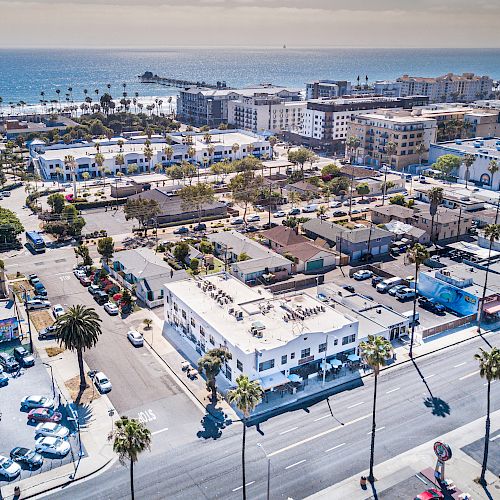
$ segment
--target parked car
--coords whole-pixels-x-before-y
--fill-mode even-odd
[[[348,215],[345,211],[337,210],[338,211],[334,211],[332,215],[334,216],[332,217],[344,217]]]
[[[37,425],[35,429],[35,438],[40,436],[66,438],[70,432],[68,428],[58,423],[54,422],[44,422]]]
[[[30,284],[33,285],[36,283],[40,282],[40,280],[36,274],[32,273],[27,276]]]
[[[368,270],[361,270],[354,273],[353,276],[354,279],[360,281],[368,279],[372,277],[373,276],[373,272]]]
[[[43,297],[47,297],[48,294],[46,289],[42,283],[40,282],[38,282],[33,285],[36,294]]]
[[[414,498],[414,500],[427,500],[440,499],[444,499],[444,494],[436,488],[432,488],[421,493]]]
[[[38,336],[39,340],[46,340],[58,338],[57,337],[56,329],[54,325],[53,325],[46,327],[41,330],[40,331]]]
[[[94,294],[94,299],[99,305],[103,305],[109,301],[109,298],[107,293],[103,291],[100,290]]]
[[[73,274],[79,279],[82,277],[86,277],[86,272],[83,268],[79,267],[78,267],[74,269],[73,270]]]
[[[239,225],[244,224],[244,222],[243,218],[238,218],[240,217],[236,218],[231,221],[231,225]]]
[[[95,295],[96,293],[100,291],[100,287],[99,286],[95,284],[90,284],[87,290],[91,295]]]
[[[35,362],[33,355],[28,352],[24,347],[20,346],[15,348],[14,347],[13,354],[14,358],[24,367],[29,367],[34,366]]]
[[[441,304],[437,302],[433,299],[429,299],[426,297],[420,297],[418,300],[420,307],[436,314],[440,315],[445,313],[445,307]]]
[[[413,289],[408,287],[404,287],[404,288],[397,291],[396,295],[397,299],[401,300],[402,301],[412,299],[415,297],[416,293],[417,292]]]
[[[392,296],[396,296],[397,292],[407,287],[406,286],[406,285],[405,285],[400,284],[396,285],[387,290],[388,294]]]
[[[4,387],[4,386],[8,385],[9,379],[9,378],[4,372],[2,367],[0,367],[0,387]]]
[[[292,208],[292,209],[288,211],[288,215],[291,216],[295,216],[300,214],[301,212],[302,211],[298,208]]]
[[[90,286],[92,282],[91,281],[88,277],[84,276],[82,276],[79,280],[82,286],[87,287],[89,287]]]
[[[9,197],[11,196],[11,192],[9,191],[3,191],[2,193],[4,197]]]
[[[254,214],[247,217],[247,222],[256,222],[260,221],[260,215],[256,214]]]
[[[64,315],[65,311],[62,305],[61,304],[57,304],[52,307],[52,312],[55,318],[56,319],[61,316]]]
[[[52,455],[56,455],[60,457],[67,455],[71,448],[71,447],[68,441],[57,437],[46,437],[42,436],[37,438],[35,442],[35,447],[36,451],[43,453],[47,453]]]
[[[351,293],[354,293],[355,292],[355,288],[351,285],[344,285],[342,288]]]
[[[108,302],[104,304],[104,310],[110,315],[115,316],[119,314],[119,309],[114,303]]]
[[[342,203],[340,202],[333,202],[330,204],[330,208],[338,208],[342,207]]]
[[[19,364],[14,357],[6,352],[0,352],[0,366],[7,372],[13,372],[18,370],[19,368]]]
[[[327,214],[320,214],[319,217],[321,220],[327,220],[329,217],[329,215]]]
[[[274,227],[278,226],[278,224],[274,222],[269,222],[262,225],[262,229],[270,229]],[[283,222],[285,222],[284,220]]]
[[[189,229],[186,227],[182,227],[175,229],[173,232],[173,234],[181,235],[183,234],[187,234],[189,233]]]
[[[277,211],[273,213],[273,215],[275,218],[279,218],[287,216],[286,215],[286,213],[284,211],[280,210],[281,211]]]
[[[246,227],[244,232],[250,233],[259,231],[261,229],[257,226],[254,225],[250,225]]]
[[[36,408],[54,408],[55,404],[54,400],[45,396],[37,395],[32,395],[24,398],[21,402],[21,410],[24,410]]]
[[[0,455],[0,475],[8,479],[8,480],[16,478],[20,474],[21,470],[21,466],[7,457]]]
[[[143,335],[135,330],[129,330],[127,334],[127,338],[130,342],[133,345],[137,347],[143,346],[144,340]]]
[[[102,393],[106,393],[111,391],[112,387],[112,385],[107,376],[102,372],[98,372],[93,376],[94,383],[99,391]]]
[[[30,470],[34,468],[40,467],[43,463],[43,456],[38,453],[34,450],[31,450],[27,448],[20,447],[16,447],[11,450],[10,454],[10,458],[16,462],[26,464]]]
[[[193,230],[198,232],[201,231],[206,231],[207,227],[205,223],[200,223],[195,226],[194,226]]]
[[[25,301],[29,310],[35,310],[40,309],[49,308],[51,305],[50,301],[46,300],[36,299],[33,299]]]
[[[384,280],[384,278],[380,276],[374,276],[371,281],[372,286],[374,287],[378,284]]]
[[[58,412],[51,408],[34,408],[28,413],[27,417],[28,421],[33,422],[60,422],[62,419],[62,413]]]
[[[309,204],[302,208],[302,212],[305,213],[310,213],[314,212],[318,210],[318,205],[316,204]]]

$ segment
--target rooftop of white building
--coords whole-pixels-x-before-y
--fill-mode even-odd
[[[397,111],[390,109],[387,110],[381,109],[376,112],[364,113],[355,118],[362,119],[370,119],[375,121],[379,121],[388,122],[396,124],[406,124],[427,122],[428,123],[434,123],[437,121],[430,117],[417,115],[413,115],[405,111]]]
[[[449,148],[450,150],[457,151],[463,154],[470,154],[486,156],[499,159],[500,157],[500,138],[494,138],[488,138],[461,139],[453,141],[442,142],[436,145],[442,147]]]
[[[251,288],[228,274],[222,273],[196,280],[185,280],[164,285],[169,290],[232,344],[249,353],[277,348],[285,345],[302,334],[327,333],[355,323],[354,319],[336,311],[332,308],[323,304],[318,300],[304,293],[298,293],[292,296],[283,296],[275,297],[263,288]],[[252,334],[252,329],[257,331],[258,335]],[[237,319],[239,314],[241,319]]]

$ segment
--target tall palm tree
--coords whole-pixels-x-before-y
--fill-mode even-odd
[[[207,152],[209,156],[209,161],[210,163],[213,159],[213,156],[215,152],[215,147],[213,145],[209,145],[207,148]]]
[[[392,158],[397,152],[397,144],[392,141],[388,141],[385,147],[385,151],[389,159],[389,165],[392,166]]]
[[[430,237],[432,242],[435,242],[434,228],[434,224],[435,216],[437,212],[439,206],[443,200],[443,187],[433,187],[428,191],[427,196],[429,200],[430,205],[429,210],[431,217],[431,232]]]
[[[470,175],[470,167],[474,164],[476,160],[476,156],[472,154],[465,154],[462,160],[462,162],[465,167],[465,181],[466,189],[468,189],[468,183]]]
[[[427,149],[424,143],[422,142],[418,144],[417,144],[415,148],[415,154],[417,154],[419,161],[419,162],[420,167],[422,163],[422,159],[424,155],[427,151]]]
[[[76,180],[76,171],[78,167],[78,165],[73,155],[66,155],[64,158],[64,163],[67,169],[70,170],[72,178],[73,184],[73,195],[75,199],[77,197]]]
[[[80,391],[82,394],[87,386],[83,362],[83,352],[94,347],[97,343],[98,339],[102,332],[100,326],[101,320],[95,310],[79,304],[75,306],[71,306],[65,313],[56,320],[55,325],[57,338],[61,346],[72,351],[76,351],[78,360],[80,379]]]
[[[407,254],[410,261],[415,264],[415,285],[416,285],[418,278],[419,269],[422,263],[429,258],[429,253],[424,245],[416,243],[409,249]],[[415,286],[415,294],[413,300],[413,313],[411,329],[411,339],[409,355],[411,359],[413,355],[414,331],[415,331],[417,298],[417,290]]]
[[[199,359],[198,364],[198,371],[203,374],[205,372],[207,389],[211,391],[212,402],[215,404],[217,400],[217,395],[216,378],[222,367],[228,360],[232,359],[232,355],[227,349],[221,348],[215,348],[206,352],[204,356]]]
[[[488,168],[489,173],[490,171],[491,176],[490,185],[493,190],[494,183],[493,182],[493,181],[495,173],[498,172],[499,168],[497,160],[492,159],[489,163]]]
[[[196,151],[195,147],[191,146],[187,149],[187,154],[190,159],[191,163],[192,162],[196,155]]]
[[[346,143],[346,151],[350,160],[351,164],[354,164],[353,159],[355,156],[357,149],[360,147],[361,143],[359,137],[355,136],[351,136],[347,138]]]
[[[210,144],[212,139],[211,133],[207,132],[203,135],[203,139],[206,144]]]
[[[240,148],[239,144],[238,143],[234,143],[231,148],[233,155],[236,155]]]
[[[121,169],[125,163],[125,159],[123,154],[121,153],[120,153],[115,156],[115,165],[119,166],[118,171],[121,171]]]
[[[273,135],[268,138],[268,141],[271,147],[271,159],[274,159],[274,149],[277,143],[278,143],[278,139],[277,137]]]
[[[490,400],[491,388],[491,383],[495,380],[500,380],[500,351],[497,347],[493,347],[490,352],[484,350],[480,347],[480,353],[476,353],[474,357],[479,363],[481,378],[486,378],[487,382],[487,407],[485,427],[485,437],[483,459],[480,480],[480,484],[485,484],[485,477],[487,466],[490,436],[490,428],[491,424],[490,419],[490,408],[491,404]]]
[[[491,224],[485,227],[484,234],[485,238],[489,239],[489,249],[488,258],[486,264],[486,268],[485,279],[483,287],[482,299],[480,304],[478,316],[478,325],[477,332],[480,333],[481,329],[481,325],[485,300],[487,289],[488,279],[490,267],[491,255],[493,243],[500,240],[500,224]]]
[[[237,387],[227,393],[227,398],[230,403],[234,403],[244,416],[242,421],[243,425],[242,452],[242,470],[243,500],[246,500],[246,480],[245,457],[246,429],[247,425],[247,421],[251,413],[260,402],[262,397],[263,391],[258,381],[250,381],[247,375],[242,374],[236,379]]]
[[[174,153],[174,150],[172,146],[168,145],[164,147],[163,152],[164,153],[168,163],[169,166]]]
[[[134,483],[134,463],[137,462],[139,454],[146,450],[150,450],[151,442],[151,432],[145,425],[136,419],[130,419],[126,416],[123,416],[115,422],[115,428],[110,438],[113,439],[113,450],[118,454],[120,463],[124,466],[128,460],[130,463],[130,476],[131,498],[133,500],[135,499]]]
[[[360,343],[359,346],[363,360],[367,364],[372,368],[374,375],[374,391],[372,415],[371,447],[370,456],[370,466],[368,480],[373,483],[375,480],[373,472],[374,464],[374,454],[376,423],[376,410],[377,390],[378,376],[381,368],[385,365],[387,360],[392,356],[392,345],[388,340],[381,336],[368,335],[368,340]]]
[[[144,156],[148,163],[148,171],[151,171],[151,166],[150,162],[154,155],[154,151],[151,147],[151,141],[147,140],[146,139],[143,152]]]

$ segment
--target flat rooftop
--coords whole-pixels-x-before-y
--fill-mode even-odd
[[[222,273],[195,280],[186,280],[167,284],[166,288],[182,300],[185,304],[231,343],[247,353],[278,348],[285,345],[301,335],[318,333],[323,334],[331,332],[356,322],[353,318],[349,318],[305,293],[298,293],[291,296],[274,296],[263,288],[251,288],[228,274]],[[216,294],[229,296],[231,301],[218,300],[211,295]],[[263,337],[259,338],[251,333],[252,327],[258,328]],[[238,320],[234,311],[242,313],[242,319]]]
[[[486,155],[500,160],[500,138],[475,138],[473,139],[465,139],[457,141],[449,141],[438,143],[437,146],[446,148],[466,154],[482,155],[482,156]]]

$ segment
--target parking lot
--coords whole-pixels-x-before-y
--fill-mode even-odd
[[[18,377],[10,377],[8,385],[0,388],[1,413],[0,430],[0,454],[9,458],[11,449],[18,447],[34,449],[35,441],[35,429],[37,423],[27,422],[27,411],[21,411],[20,403],[23,398],[30,395],[42,395],[53,398],[51,378],[42,363],[37,359],[34,367],[23,369]],[[61,458],[43,454],[44,461],[41,467],[30,470],[26,465],[22,464],[22,472],[14,481],[18,481],[64,465],[78,460],[79,445],[75,425],[67,419],[63,401],[56,409],[64,415],[61,424],[67,426],[71,432],[69,439],[71,450],[65,457]],[[0,475],[0,486],[6,483],[6,479]],[[56,405],[60,402],[57,392],[55,396]]]

